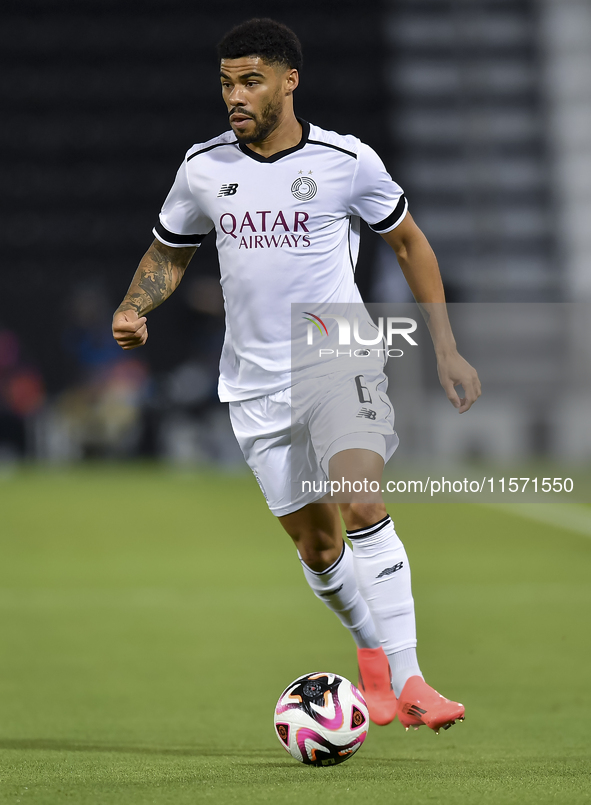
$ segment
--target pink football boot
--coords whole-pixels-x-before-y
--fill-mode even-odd
[[[396,715],[397,701],[391,683],[391,673],[388,660],[382,648],[372,649],[358,648],[357,652],[359,672],[359,679],[358,686],[367,704],[371,721],[379,725],[386,725],[393,721]]]
[[[408,679],[402,691],[398,701],[397,715],[403,726],[407,729],[412,726],[417,729],[424,724],[438,733],[440,729],[447,729],[457,721],[463,721],[465,709],[462,704],[449,700],[441,695],[427,684],[421,677],[415,675]]]

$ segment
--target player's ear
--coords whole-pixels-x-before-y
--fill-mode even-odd
[[[285,80],[286,90],[286,94],[290,94],[296,89],[299,84],[299,72],[295,69],[291,69],[286,73]]]

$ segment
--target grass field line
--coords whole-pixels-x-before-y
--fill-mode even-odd
[[[521,504],[480,504],[487,507],[502,511],[513,516],[524,518],[552,526],[568,530],[591,538],[591,508],[582,504],[568,503],[525,503]]]

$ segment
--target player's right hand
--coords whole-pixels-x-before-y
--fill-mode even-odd
[[[114,314],[112,327],[113,337],[124,350],[130,350],[144,345],[148,339],[147,322],[146,317],[139,317],[135,311],[131,310],[126,310],[122,311],[118,311]]]

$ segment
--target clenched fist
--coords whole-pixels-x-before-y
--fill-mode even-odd
[[[131,310],[125,310],[123,311],[118,311],[114,314],[112,328],[113,335],[118,344],[125,350],[130,350],[144,345],[148,339],[147,322],[146,317],[139,317],[135,311]]]

